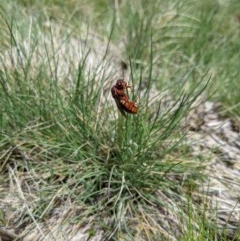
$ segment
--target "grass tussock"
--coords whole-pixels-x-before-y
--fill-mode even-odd
[[[56,238],[67,240],[79,235],[86,240],[96,237],[105,240],[188,240],[210,240],[222,234],[217,228],[216,220],[210,223],[208,217],[215,214],[214,210],[208,210],[201,200],[190,201],[198,191],[199,184],[205,180],[204,171],[207,157],[200,156],[192,156],[191,147],[185,140],[187,132],[183,122],[196,99],[204,93],[210,93],[213,99],[217,99],[234,111],[238,103],[233,94],[226,102],[223,97],[226,89],[213,90],[212,82],[218,78],[217,87],[228,82],[221,82],[235,65],[235,60],[218,73],[217,68],[225,63],[218,55],[225,56],[225,51],[217,46],[227,46],[231,35],[231,29],[224,32],[226,39],[216,45],[217,39],[214,34],[221,28],[215,24],[225,11],[221,6],[199,4],[200,14],[195,15],[198,9],[187,1],[180,2],[155,0],[150,4],[143,1],[117,1],[113,4],[102,1],[90,4],[74,1],[68,4],[60,1],[50,1],[35,3],[23,1],[9,3],[5,0],[1,4],[2,46],[0,54],[0,98],[1,102],[0,131],[0,171],[2,175],[0,187],[3,191],[0,198],[3,204],[0,208],[0,221],[4,226],[11,227],[22,237],[34,232],[40,240]],[[110,88],[117,78],[128,78],[134,86],[129,99],[138,99],[139,111],[137,115],[120,116],[110,94]],[[6,212],[6,200],[12,200],[11,211]],[[5,14],[6,8],[11,12],[11,18]],[[17,6],[20,10],[14,17],[13,13]],[[234,85],[234,74],[228,77]],[[128,68],[125,72],[120,68],[126,64]],[[230,56],[235,59],[235,49]]]

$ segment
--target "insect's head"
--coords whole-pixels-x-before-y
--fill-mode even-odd
[[[126,89],[127,85],[127,82],[122,79],[118,79],[120,80],[117,80],[116,84],[117,88],[123,90],[121,89]]]

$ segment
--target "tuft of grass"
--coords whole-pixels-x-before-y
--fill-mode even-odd
[[[23,226],[30,222],[34,223],[39,230],[40,223],[51,218],[58,208],[67,212],[67,218],[62,214],[63,223],[78,224],[80,228],[86,226],[83,220],[89,220],[88,237],[94,237],[99,230],[103,230],[103,240],[175,240],[181,236],[182,240],[194,240],[195,234],[199,234],[199,240],[215,238],[217,233],[207,226],[206,208],[198,221],[195,205],[190,202],[189,197],[197,188],[196,180],[202,181],[203,175],[202,159],[193,159],[184,140],[186,133],[182,127],[182,121],[187,114],[196,98],[206,91],[212,92],[208,87],[209,75],[215,78],[211,68],[217,68],[216,48],[211,53],[209,45],[209,30],[216,32],[213,22],[216,13],[221,10],[202,5],[210,12],[197,17],[187,12],[193,10],[185,6],[190,2],[156,0],[151,4],[141,1],[121,1],[118,6],[102,1],[80,7],[80,2],[46,1],[45,4],[20,1],[20,6],[14,0],[11,6],[5,3],[4,8],[12,8],[21,7],[22,21],[16,23],[15,18],[10,19],[2,13],[1,22],[4,26],[4,35],[2,41],[7,44],[1,49],[0,96],[1,103],[0,130],[0,172],[6,177],[1,182],[5,185],[11,183],[16,186],[19,202],[24,204],[22,209],[17,210],[19,219],[12,223],[22,222]],[[91,28],[102,37],[99,46],[104,45],[108,35],[108,45],[118,45],[124,59],[128,59],[135,92],[129,97],[133,100],[139,91],[139,112],[136,116],[128,115],[126,119],[120,117],[106,94],[112,83],[101,64],[111,53],[108,47],[97,68],[88,68],[93,61],[91,54],[92,48],[87,45],[92,39],[77,40],[75,52],[80,49],[81,55],[79,59],[59,55],[65,45],[67,50],[73,47],[70,43],[77,34],[73,29],[78,28],[87,32],[81,33],[81,37],[91,35]],[[39,8],[44,7],[35,18],[26,18],[26,10]],[[92,26],[84,27],[77,24],[78,19],[92,21]],[[169,101],[164,102],[159,89],[167,91]],[[42,23],[42,12],[46,12],[46,23],[51,23],[49,28]],[[66,19],[66,25],[59,27],[62,19]],[[98,14],[90,15],[100,6]],[[225,74],[229,73],[231,68],[227,68]],[[100,28],[101,23],[107,24]],[[215,41],[210,42],[214,46]]]

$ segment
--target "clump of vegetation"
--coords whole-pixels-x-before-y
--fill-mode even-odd
[[[2,46],[0,56],[0,97],[1,101],[0,132],[0,162],[2,201],[11,200],[11,208],[0,204],[0,221],[7,227],[11,227],[21,236],[26,236],[33,228],[40,238],[64,237],[69,239],[80,232],[86,239],[98,236],[102,240],[197,240],[213,239],[222,234],[216,229],[216,221],[210,222],[207,217],[215,214],[215,210],[207,210],[207,199],[195,200],[194,194],[198,191],[199,183],[204,183],[204,170],[208,156],[192,156],[191,147],[185,140],[187,129],[182,123],[196,99],[204,93],[210,93],[212,99],[220,101],[237,115],[238,100],[232,94],[227,100],[225,88],[219,88],[230,82],[236,87],[235,74],[228,75],[235,66],[237,43],[234,39],[239,35],[231,36],[233,29],[225,27],[225,32],[221,27],[216,25],[223,14],[229,14],[235,2],[226,9],[212,0],[212,5],[200,2],[198,7],[187,1],[180,2],[155,0],[151,4],[144,1],[117,1],[113,4],[102,0],[96,3],[51,1],[40,2],[22,1],[2,2],[0,23],[4,27],[0,30]],[[123,75],[117,69],[119,60],[126,61],[128,68],[128,77],[133,84],[133,92],[129,93],[132,99],[138,98],[139,111],[137,115],[128,114],[126,118],[122,117],[113,102],[110,92],[111,85],[116,82],[114,71],[116,75]],[[54,227],[55,231],[49,232],[43,224]],[[224,59],[227,48],[231,64]],[[220,41],[220,33],[226,36],[224,40]],[[232,40],[234,47],[227,45]],[[227,20],[223,24],[232,26]],[[218,72],[220,65],[225,67]],[[25,232],[19,232],[23,226]],[[211,84],[217,80],[216,86]]]

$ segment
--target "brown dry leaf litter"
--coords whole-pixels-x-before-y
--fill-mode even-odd
[[[210,208],[217,211],[215,217],[211,217],[212,220],[216,219],[219,226],[220,230],[226,228],[226,232],[231,236],[233,236],[239,231],[240,211],[240,147],[240,133],[236,132],[231,119],[221,118],[219,114],[220,105],[202,99],[190,113],[187,120],[191,130],[187,135],[188,142],[192,147],[192,154],[196,156],[204,154],[209,160],[205,170],[208,178],[204,185],[200,185],[200,193],[196,194],[198,196],[202,194],[202,198],[208,199],[209,207]]]

